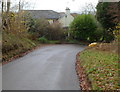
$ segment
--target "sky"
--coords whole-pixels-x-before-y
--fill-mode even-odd
[[[20,0],[23,1],[28,2],[31,4],[31,8],[30,6],[29,9],[40,10],[53,10],[59,12],[65,12],[66,7],[70,8],[71,12],[77,12],[77,13],[82,11],[82,10],[86,5],[87,4],[92,3],[94,7],[95,6],[96,6],[98,2],[98,0]],[[10,0],[13,2],[18,2],[19,0]]]

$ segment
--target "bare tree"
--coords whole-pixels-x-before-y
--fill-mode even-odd
[[[91,3],[87,4],[86,4],[84,8],[83,6],[83,10],[82,13],[85,14],[91,14],[95,15],[96,11],[95,6]]]
[[[19,12],[21,9],[21,0],[19,0]]]
[[[3,14],[4,2],[4,1],[2,0],[2,12]]]
[[[10,0],[7,0],[7,13],[9,13],[10,9]]]
[[[10,0],[4,1],[6,0],[2,0],[2,25],[3,29],[10,30],[9,23],[9,19],[10,5]],[[4,11],[4,15],[3,13]],[[7,6],[6,7],[6,5],[7,5]]]
[[[17,7],[19,7],[18,11],[20,11],[24,9],[25,8],[30,8],[31,6],[31,4],[30,3],[25,1],[19,0],[19,6]]]
[[[7,7],[6,2],[7,4],[6,0],[2,0],[1,9],[2,7],[2,12],[5,11],[6,11],[6,5]]]

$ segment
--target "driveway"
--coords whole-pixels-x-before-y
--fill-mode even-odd
[[[80,90],[79,83],[79,81],[78,81],[75,69],[75,65],[76,55],[78,52],[83,50],[84,48],[83,46],[77,45],[66,44],[64,45],[60,45],[48,46],[37,49],[34,51],[28,54],[27,55],[7,64],[2,67],[2,86],[3,90]]]

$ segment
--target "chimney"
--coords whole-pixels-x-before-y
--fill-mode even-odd
[[[67,6],[66,11],[66,15],[70,15],[70,10]]]

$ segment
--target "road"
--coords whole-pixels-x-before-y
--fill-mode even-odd
[[[84,49],[84,46],[67,44],[63,44],[65,45],[58,45],[42,47],[30,53],[25,56],[15,60],[5,65],[3,65],[2,70],[2,86],[3,90],[80,90],[79,83],[79,81],[78,81],[75,69],[75,66],[76,54]]]

